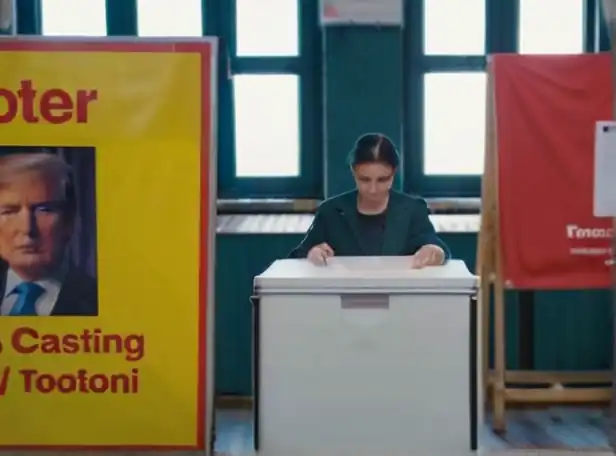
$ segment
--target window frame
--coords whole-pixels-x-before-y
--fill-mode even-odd
[[[420,194],[426,197],[480,197],[482,175],[428,175],[424,173],[424,90],[423,77],[426,72],[474,72],[485,71],[487,56],[467,55],[424,55],[424,6],[428,0],[405,2],[403,37],[403,115],[404,121],[402,129],[403,144],[402,149],[403,158],[404,188],[406,192]],[[485,49],[487,55],[498,53],[518,52],[519,17],[519,0],[486,0]],[[601,24],[601,0],[585,0],[584,11],[584,52],[596,52],[605,49],[607,38]]]
[[[210,13],[215,8],[218,28],[213,33],[223,38],[225,55],[221,62],[221,70],[219,82],[218,190],[220,199],[255,198],[323,198],[323,131],[321,123],[322,104],[321,59],[321,35],[318,25],[318,1],[299,1],[299,56],[261,57],[237,57],[236,52],[236,40],[235,1],[220,2],[215,0],[205,0],[208,4]],[[235,133],[232,76],[239,74],[293,74],[299,76],[300,135],[299,139],[300,157],[300,174],[296,177],[236,177],[235,172]],[[211,20],[209,24],[213,28],[215,20]]]
[[[41,12],[42,14],[41,0],[25,0],[14,3],[17,10],[17,16],[16,31],[18,35],[41,35],[42,23]]]

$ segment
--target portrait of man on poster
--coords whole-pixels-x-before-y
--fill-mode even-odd
[[[74,233],[76,214],[76,204],[70,166],[58,155],[43,152],[15,153],[0,156],[0,297],[0,316],[96,316],[98,312],[97,280],[74,264],[67,252],[69,243]]]

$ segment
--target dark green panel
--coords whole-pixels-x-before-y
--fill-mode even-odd
[[[519,353],[517,336],[519,324],[517,298],[517,293],[508,293],[506,296],[506,319],[507,323],[505,349],[506,348],[506,360],[508,368],[516,368],[518,364]],[[442,235],[443,240],[447,243],[451,250],[453,258],[463,259],[471,272],[475,272],[476,262],[477,235],[473,233],[465,234],[446,234]],[[491,345],[493,341],[493,332],[491,323],[490,337]],[[492,364],[493,355],[490,352],[490,363]],[[491,306],[494,306],[492,301]]]
[[[275,259],[283,257],[300,241],[302,236],[286,235],[237,235],[218,235],[217,240],[216,285],[215,353],[216,359],[216,393],[221,394],[228,394],[250,396],[252,391],[251,380],[251,363],[252,311],[249,299],[252,293],[253,278],[267,268]]]
[[[587,291],[573,291],[541,292],[536,294],[535,327],[535,364],[537,369],[552,369],[556,370],[569,369],[591,370],[596,369],[610,369],[612,357],[612,324],[611,293],[607,290]]]
[[[138,31],[137,28],[137,13],[136,0],[106,0],[107,24],[107,32],[108,36],[136,36]]]
[[[324,66],[326,153],[326,196],[332,196],[352,188],[353,183],[347,164],[347,155],[359,135],[369,132],[380,132],[386,134],[399,146],[401,135],[402,79],[401,52],[401,30],[394,28],[351,27],[335,27],[325,30],[325,62]]]
[[[597,51],[607,51],[611,50],[611,46],[609,25],[607,20],[600,0],[591,0],[595,3],[596,11],[596,17],[597,23],[595,27],[595,47]]]
[[[24,35],[40,35],[42,26],[41,21],[41,5],[40,0],[21,0],[16,1],[17,13],[17,33]]]
[[[537,369],[560,370],[574,370],[603,369],[611,367],[612,351],[612,320],[610,292],[601,290],[538,292],[535,295],[535,325],[534,329],[535,345],[535,365]],[[512,368],[518,367],[518,328],[519,322],[518,315],[517,292],[508,292],[506,298],[506,351],[507,367]],[[451,248],[454,257],[464,259],[470,270],[475,271],[476,234],[452,234],[442,236]],[[490,338],[493,342],[493,333],[491,329]]]

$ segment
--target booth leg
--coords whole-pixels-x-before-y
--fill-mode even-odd
[[[492,403],[493,415],[492,420],[493,430],[498,433],[504,433],[506,429],[505,410],[505,388],[503,384],[497,384],[492,385]]]
[[[490,356],[490,342],[489,333],[491,316],[490,307],[490,283],[484,284],[487,280],[482,283],[479,293],[479,303],[482,314],[482,323],[479,329],[481,333],[481,351],[482,373],[481,384],[484,405],[489,402],[489,396],[491,393],[491,379],[489,362]]]
[[[215,451],[216,437],[216,422],[215,413],[212,419],[212,424],[210,430],[210,443],[209,441],[210,454],[214,455]]]
[[[493,406],[493,424],[495,432],[504,432],[506,427],[505,420],[506,392],[506,362],[505,339],[505,294],[502,281],[497,278],[494,284],[494,361]]]

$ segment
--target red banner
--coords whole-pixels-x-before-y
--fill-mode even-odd
[[[612,119],[611,57],[605,53],[567,56],[544,56],[498,55],[493,57],[492,75],[494,89],[498,159],[499,210],[503,273],[507,286],[518,289],[562,289],[607,288],[612,284],[607,260],[611,257],[611,219],[593,216],[593,184],[595,125],[597,121]]]

